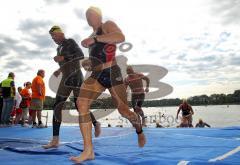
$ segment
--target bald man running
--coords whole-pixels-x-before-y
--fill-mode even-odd
[[[145,126],[146,126],[145,122],[145,118],[144,113],[142,109],[142,105],[144,101],[145,97],[145,93],[149,92],[149,88],[150,80],[147,76],[145,76],[141,73],[139,73],[135,72],[131,66],[128,66],[126,71],[127,71],[128,76],[125,78],[124,83],[127,89],[128,85],[129,86],[131,90],[131,101],[134,112],[141,116],[142,120],[142,125]],[[144,91],[143,84],[143,80],[146,81],[146,87]]]
[[[53,148],[57,148],[59,144],[59,137],[60,127],[62,119],[62,111],[65,102],[72,92],[74,96],[74,103],[77,110],[77,106],[76,101],[80,91],[80,87],[83,81],[83,76],[80,67],[80,60],[84,59],[84,54],[76,42],[72,39],[67,39],[64,34],[62,30],[59,26],[53,26],[49,32],[53,40],[58,46],[57,50],[57,54],[54,58],[54,61],[58,63],[60,67],[57,71],[54,72],[54,74],[57,78],[62,72],[62,78],[57,91],[55,102],[53,109],[54,109],[53,122],[53,137],[49,144],[42,146],[46,149]],[[91,122],[93,123],[95,130],[95,136],[98,137],[101,131],[100,124],[95,118],[91,112],[90,114],[91,118]]]

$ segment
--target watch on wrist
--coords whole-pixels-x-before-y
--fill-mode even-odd
[[[96,44],[98,42],[97,37],[98,36],[94,36],[93,38]]]

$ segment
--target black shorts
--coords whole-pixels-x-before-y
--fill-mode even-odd
[[[69,97],[72,91],[73,91],[73,93],[74,97],[78,97],[80,92],[80,88],[82,84],[83,80],[83,77],[82,72],[78,71],[79,72],[75,72],[70,75],[64,74],[63,75],[63,76],[60,83],[57,91],[57,95],[60,96],[65,97]]]
[[[142,107],[143,101],[144,103],[145,95],[144,93],[139,93],[141,94],[132,94],[131,103],[132,101],[132,107],[135,108],[136,106],[141,107]]]
[[[182,116],[188,116],[190,113],[190,111],[182,111]]]
[[[107,88],[111,88],[111,87],[123,84],[123,80],[120,67],[118,65],[114,65],[114,66],[107,68],[101,71],[93,71],[90,77],[97,80],[103,87]]]

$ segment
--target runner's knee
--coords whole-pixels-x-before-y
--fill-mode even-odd
[[[121,116],[127,118],[130,114],[131,110],[130,112],[128,105],[123,104],[119,104],[121,105],[118,105],[118,110]]]
[[[87,100],[82,98],[78,98],[77,100],[77,104],[78,110],[80,114],[83,113],[87,113],[90,106],[90,102]]]

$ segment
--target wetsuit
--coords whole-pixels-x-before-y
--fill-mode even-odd
[[[195,127],[204,128],[205,126],[209,127],[211,126],[204,122],[200,123],[201,122],[197,123]]]
[[[59,131],[62,119],[62,111],[65,102],[70,95],[70,94],[73,90],[75,107],[77,108],[77,103],[76,105],[77,98],[79,95],[80,88],[83,81],[83,76],[80,67],[80,60],[84,58],[84,53],[83,55],[82,51],[76,42],[72,39],[65,39],[62,43],[62,44],[58,46],[57,51],[57,55],[60,56],[64,56],[64,60],[60,62],[59,63],[60,69],[62,73],[62,78],[58,88],[55,103],[53,109],[54,109],[53,122],[53,136],[57,136],[59,135]],[[96,120],[92,113],[89,114],[91,114],[91,118],[94,126],[96,126],[97,121]]]
[[[101,70],[96,70],[96,67],[101,65],[102,64],[115,60],[116,45],[115,44],[111,44],[99,42],[95,42],[97,43],[92,44],[89,49],[89,54],[91,62],[92,72],[91,77],[97,80],[102,86],[106,88],[110,88],[117,85],[123,84],[123,80],[120,67],[118,65],[114,65],[108,68]],[[97,31],[96,34],[97,35],[102,35],[103,33],[101,26]]]

